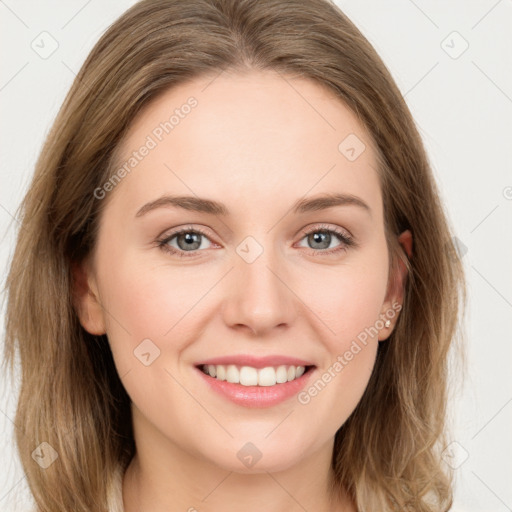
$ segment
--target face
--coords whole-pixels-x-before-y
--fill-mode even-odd
[[[303,79],[284,79],[275,73],[251,73],[243,75],[224,73],[215,79],[198,79],[165,92],[138,116],[119,150],[119,182],[96,190],[98,200],[106,201],[95,249],[83,271],[91,293],[83,295],[80,308],[81,323],[90,333],[107,334],[119,375],[131,399],[135,430],[160,446],[178,449],[199,459],[231,471],[276,471],[288,468],[329,445],[362,396],[374,366],[378,342],[388,337],[396,321],[401,295],[391,289],[381,193],[370,136],[349,109],[319,85]],[[262,458],[253,469],[244,459],[259,452]],[[210,362],[213,376],[207,376],[201,368]],[[406,246],[410,241],[406,234],[399,240]],[[391,328],[382,326],[390,318]]]

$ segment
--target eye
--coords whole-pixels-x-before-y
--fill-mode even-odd
[[[326,225],[320,225],[302,233],[301,241],[305,239],[309,249],[313,255],[330,255],[345,251],[350,247],[358,246],[352,236],[339,228]],[[206,232],[199,228],[195,228],[189,226],[177,230],[167,235],[162,239],[156,241],[158,245],[163,251],[182,257],[193,257],[199,250],[210,248],[212,243]],[[333,248],[332,243],[336,241],[341,242]]]
[[[211,243],[205,232],[198,228],[186,227],[170,233],[162,239],[157,241],[159,247],[164,251],[181,256],[188,256],[186,252],[194,252],[200,249],[210,248],[204,245],[203,241],[207,240]]]
[[[338,228],[333,228],[326,225],[320,225],[302,233],[303,237],[302,240],[306,240],[307,247],[313,250],[313,254],[333,254],[341,251],[345,251],[350,247],[357,246],[352,236]],[[337,239],[340,243],[332,249],[332,242],[336,242]]]

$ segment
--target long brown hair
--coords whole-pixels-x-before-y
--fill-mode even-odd
[[[458,337],[458,321],[466,299],[464,273],[421,138],[408,108],[390,74],[372,46],[349,19],[330,0],[144,0],[136,4],[111,25],[92,50],[73,83],[38,159],[33,180],[18,212],[21,227],[6,284],[7,296],[5,360],[12,372],[17,352],[21,363],[21,385],[15,422],[17,447],[38,512],[94,512],[108,510],[107,495],[135,453],[128,396],[116,371],[106,336],[90,335],[79,324],[73,299],[72,265],[81,262],[93,249],[103,204],[93,193],[113,174],[115,152],[138,112],[164,90],[197,77],[217,74],[225,70],[273,70],[288,76],[308,78],[329,89],[356,114],[371,135],[377,152],[387,239],[393,266],[400,257],[409,271],[401,314],[390,338],[379,345],[375,368],[361,402],[336,434],[332,462],[333,492],[343,487],[351,494],[361,512],[394,511],[436,512],[449,510],[452,502],[452,478],[440,455],[447,442],[448,356]],[[31,452],[46,441],[60,457],[44,470],[34,462]],[[415,241],[411,260],[396,243],[397,234],[409,228]]]

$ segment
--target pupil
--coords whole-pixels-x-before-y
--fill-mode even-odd
[[[330,235],[329,233],[321,232],[317,232],[312,234],[314,243],[318,243],[321,244],[321,248],[328,248],[328,247],[330,243]]]
[[[180,245],[179,241],[184,239],[186,243],[185,245],[187,249],[197,249],[200,245],[200,241],[196,240],[200,235],[195,233],[186,233],[178,237],[178,245],[182,246]],[[194,243],[197,246],[192,247]]]

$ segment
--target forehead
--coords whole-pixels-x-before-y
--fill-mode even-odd
[[[117,167],[124,166],[128,172],[114,192],[122,197],[124,205],[140,205],[141,201],[153,199],[165,192],[191,193],[206,197],[215,197],[247,202],[264,198],[290,202],[308,194],[337,191],[363,196],[367,202],[380,206],[380,192],[373,143],[366,129],[349,108],[329,90],[308,79],[287,77],[275,72],[224,73],[198,78],[165,91],[148,105],[135,119],[118,151]],[[145,146],[149,148],[141,158],[139,150]]]

